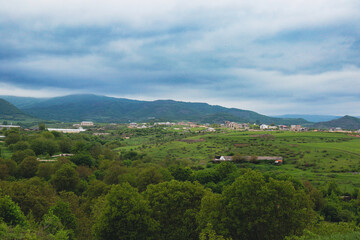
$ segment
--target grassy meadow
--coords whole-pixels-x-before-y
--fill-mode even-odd
[[[133,150],[145,153],[151,161],[168,163],[177,162],[192,166],[198,166],[211,167],[214,165],[211,161],[215,155],[271,156],[280,156],[284,158],[284,164],[280,166],[276,166],[270,162],[262,162],[258,164],[246,163],[238,163],[242,166],[265,171],[273,171],[281,173],[288,173],[299,179],[311,181],[314,186],[320,186],[331,180],[337,182],[344,191],[352,191],[354,187],[360,188],[360,138],[342,133],[318,132],[283,132],[279,131],[265,132],[258,132],[222,131],[214,133],[201,133],[191,132],[179,134],[171,128],[156,136],[152,135],[145,137],[134,137],[124,141],[124,146],[118,148],[117,151],[126,150]]]

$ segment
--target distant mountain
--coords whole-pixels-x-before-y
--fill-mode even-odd
[[[39,98],[25,97],[21,97],[4,95],[0,95],[0,98],[5,100],[16,106],[16,107],[20,109],[27,108],[31,107],[31,106],[42,102],[48,100],[48,98]]]
[[[313,125],[316,128],[323,129],[334,128],[339,127],[343,129],[355,130],[360,129],[360,119],[358,118],[346,115],[347,116],[345,116],[341,118],[325,122],[320,122]]]
[[[310,122],[319,122],[330,121],[336,119],[341,118],[341,116],[327,115],[316,115],[298,114],[285,114],[287,115],[282,115],[274,116],[272,117],[285,118],[302,118]]]
[[[0,119],[4,120],[8,120],[19,121],[24,120],[30,118],[32,118],[25,114],[20,110],[12,104],[5,100],[4,99],[0,99]]]
[[[303,124],[308,122],[303,119],[291,119],[275,118],[262,115],[252,111],[210,105],[205,103],[198,103],[182,102],[170,100],[144,101],[132,100],[121,98],[117,98],[87,94],[80,95],[72,95],[47,99],[36,102],[31,98],[30,103],[26,103],[30,99],[24,98],[22,103],[18,97],[16,100],[18,105],[25,106],[20,109],[28,114],[44,119],[71,122],[86,120],[101,122],[138,122],[154,120],[157,121],[186,121],[215,123],[219,123],[227,120],[241,122],[254,122],[272,124],[270,123],[281,124]]]

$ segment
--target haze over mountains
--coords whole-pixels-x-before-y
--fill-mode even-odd
[[[42,119],[69,122],[88,120],[100,122],[139,122],[152,120],[167,121],[190,121],[199,122],[218,123],[226,121],[250,122],[254,122],[270,124],[305,124],[309,122],[303,119],[277,118],[265,116],[252,111],[211,105],[204,103],[197,103],[181,102],[170,100],[144,101],[132,100],[121,98],[117,98],[87,94],[80,95],[71,95],[67,96],[43,99],[8,96],[0,96],[2,98],[12,103],[25,113]]]

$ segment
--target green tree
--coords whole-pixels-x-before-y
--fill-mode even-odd
[[[60,151],[63,153],[70,153],[72,148],[72,143],[71,139],[67,138],[63,139],[62,139],[58,142]]]
[[[199,238],[201,240],[225,240],[225,238],[221,235],[215,234],[217,233],[213,230],[213,226],[209,223],[206,228],[201,231]]]
[[[32,156],[28,156],[30,157],[27,157],[22,161],[18,167],[18,172],[20,176],[26,178],[30,178],[35,176],[38,169],[39,163],[39,162],[36,157]]]
[[[125,239],[129,240],[146,239],[158,239],[154,237],[154,233],[157,228],[158,224],[155,220],[151,218],[151,211],[148,202],[138,193],[136,189],[132,187],[127,183],[121,185],[117,185],[113,187],[107,196],[105,205],[101,214],[96,221],[94,228],[95,239]]]
[[[206,232],[209,230],[215,234],[220,234],[225,236],[229,236],[229,232],[225,223],[226,214],[223,195],[219,194],[210,192],[206,192],[208,193],[202,198],[201,203],[201,208],[197,216],[197,220],[199,225],[199,229]]]
[[[153,216],[160,224],[160,239],[165,239],[169,240],[176,239],[198,239],[199,236],[198,225],[196,221],[196,216],[200,209],[201,200],[206,191],[199,183],[181,182],[173,180],[174,181],[160,183],[156,185],[149,185],[147,189],[144,193],[146,197],[150,202],[150,206],[153,211]]]
[[[27,157],[32,156],[36,156],[34,151],[30,149],[26,149],[26,150],[15,151],[17,152],[13,153],[12,158],[17,164],[19,164]]]
[[[19,225],[23,226],[27,225],[27,222],[25,217],[19,206],[15,203],[12,200],[9,196],[5,196],[0,198],[0,222],[4,222],[9,225],[16,226],[14,225]]]
[[[97,180],[92,180],[89,184],[88,188],[87,189],[84,193],[84,196],[89,199],[94,199],[100,197],[100,196],[108,193],[110,186],[106,185],[104,182]]]
[[[169,168],[170,173],[171,173],[175,180],[181,181],[185,181],[190,180],[190,177],[192,173],[192,170],[190,168],[186,168],[179,166],[173,166]]]
[[[77,227],[77,224],[75,216],[71,210],[68,203],[62,201],[58,201],[56,205],[51,208],[52,211],[54,215],[56,215],[61,221],[61,222],[65,229],[71,230],[75,232]]]
[[[30,144],[28,142],[24,141],[19,141],[15,144],[10,145],[10,146],[14,152],[15,151],[16,151],[28,149],[30,148]]]
[[[226,214],[224,221],[225,226],[227,227],[231,237],[235,239],[282,239],[286,236],[293,235],[300,235],[307,225],[312,219],[314,215],[312,208],[312,202],[302,189],[296,190],[292,182],[288,181],[275,180],[270,178],[267,182],[261,172],[249,171],[235,180],[234,183],[225,189],[223,194]]]
[[[15,161],[11,159],[4,159],[0,158],[0,179],[2,179],[4,180],[11,176],[15,176],[17,168],[17,165]]]
[[[44,131],[46,128],[45,123],[40,123],[39,122],[38,127],[40,131]]]
[[[26,214],[32,213],[36,220],[41,220],[42,216],[47,213],[50,206],[55,204],[57,198],[56,193],[52,187],[48,182],[44,181],[37,177],[29,179],[24,179],[20,181],[12,182],[8,182],[4,181],[0,182],[0,188],[10,196],[14,202],[16,202],[20,207],[22,211]]]
[[[75,191],[80,183],[80,179],[77,172],[76,171],[71,165],[67,164],[65,164],[58,170],[55,173],[52,177],[51,180],[52,185],[54,186],[57,191]]]
[[[17,142],[21,140],[21,137],[19,133],[10,133],[6,136],[5,141],[6,145],[8,146],[12,144],[16,144]]]
[[[31,149],[37,154],[35,155],[47,154],[52,155],[60,150],[58,145],[55,141],[51,139],[41,138],[37,138],[31,142]]]
[[[142,170],[139,174],[137,181],[137,185],[140,191],[145,191],[148,185],[153,184],[157,184],[164,181],[163,176],[158,168],[153,167],[149,167]]]
[[[54,165],[52,163],[48,163],[44,162],[46,163],[40,163],[38,167],[38,169],[36,173],[37,176],[46,180],[50,180],[51,176],[54,172]]]
[[[78,153],[73,156],[70,157],[70,160],[77,165],[85,165],[90,167],[94,165],[95,161],[92,156],[88,153],[84,152],[80,153]]]

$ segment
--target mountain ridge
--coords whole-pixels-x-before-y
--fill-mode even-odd
[[[24,113],[19,109],[15,106],[9,102],[1,98],[0,99],[0,119],[6,120],[10,120],[19,121],[23,120],[27,118],[31,118],[31,117]]]
[[[145,101],[122,98],[117,98],[91,94],[78,94],[44,99],[42,101],[32,100],[30,104],[22,103],[19,96],[16,100],[18,105],[23,106],[21,110],[28,114],[47,120],[55,120],[67,122],[90,120],[100,122],[135,122],[148,121],[151,119],[169,121],[188,121],[199,122],[220,123],[227,120],[231,121],[264,123],[269,124],[273,123],[278,124],[305,124],[310,123],[303,119],[292,119],[274,118],[257,113],[253,111],[234,108],[228,108],[217,105],[211,105],[206,103],[177,101],[173,100],[165,100]],[[25,102],[30,100],[26,97]]]
[[[343,129],[354,130],[360,129],[360,120],[359,118],[347,115],[345,115],[345,116],[338,119],[330,120],[332,121],[320,122],[313,125],[314,128],[323,129],[334,128],[339,127]]]

